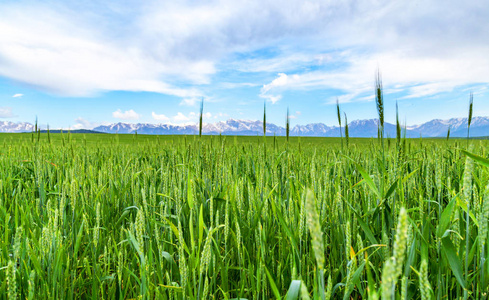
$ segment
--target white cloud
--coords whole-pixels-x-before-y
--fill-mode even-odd
[[[286,73],[279,73],[277,78],[275,79],[270,83],[263,86],[262,91],[264,93],[268,92],[271,89],[275,87],[282,87],[287,85],[290,80]],[[298,79],[298,75],[294,75],[297,77]]]
[[[92,129],[100,124],[90,122],[85,119],[81,117],[79,117],[75,119],[75,125],[74,125],[70,128],[75,130],[78,129]]]
[[[95,122],[89,121],[81,117],[79,117],[75,119],[75,124],[69,127],[63,128],[64,129],[69,129],[67,130],[73,129],[71,130],[84,129],[93,129],[98,126],[103,125],[108,125],[111,123],[107,122]]]
[[[255,87],[263,85],[258,83],[244,82],[237,82],[239,83],[233,82],[220,82],[216,84],[217,87],[225,89],[231,89],[247,87]]]
[[[152,116],[154,120],[161,121],[169,121],[170,119],[170,118],[163,114],[157,114],[154,112],[152,112]]]
[[[0,107],[0,118],[10,118],[15,117],[15,116],[12,111],[12,108],[10,107]]]
[[[192,97],[190,98],[184,98],[180,103],[180,105],[193,106],[194,106],[202,100],[196,97]]]
[[[132,109],[127,111],[123,112],[119,109],[112,113],[112,116],[115,118],[125,120],[136,120],[140,118],[142,116],[133,110]]]
[[[190,112],[188,115],[188,118],[191,119],[198,119],[200,116],[200,114],[194,112]],[[208,112],[204,112],[203,115],[203,119],[211,118],[212,117],[212,113]]]
[[[172,118],[174,121],[179,122],[189,121],[191,119],[183,114],[184,113],[178,112],[177,115]]]
[[[20,4],[0,5],[0,60],[7,62],[0,64],[0,75],[31,85],[52,93],[68,96],[88,96],[100,92],[116,90],[125,91],[143,91],[163,93],[180,97],[192,97],[200,94],[193,88],[178,88],[170,82],[173,77],[191,83],[203,83],[208,75],[215,72],[212,63],[201,60],[197,61],[172,59],[162,60],[151,55],[145,51],[145,45],[140,45],[129,35],[120,38],[116,38],[92,23],[89,16],[97,13],[85,14],[67,9],[59,9],[59,5],[51,8],[38,4],[31,7],[24,7]]]
[[[238,70],[244,72],[282,73],[263,87],[260,95],[273,103],[279,101],[284,90],[330,88],[341,89],[352,102],[364,97],[363,92],[372,89],[374,69],[379,65],[384,75],[386,89],[399,84],[401,89],[409,89],[412,95],[445,91],[464,84],[489,82],[489,7],[485,0],[477,0],[461,3],[455,1],[441,2],[434,0],[420,1],[388,0],[371,1],[363,0],[329,1],[315,0],[254,1],[244,0],[229,1],[213,0],[197,3],[189,0],[177,1],[147,1],[143,3],[131,1],[109,1],[102,4],[65,2],[44,4],[0,3],[0,75],[53,93],[71,96],[85,96],[112,90],[158,92],[182,98],[181,105],[195,105],[202,93],[202,85],[213,83],[220,71]]]
[[[81,117],[77,117],[79,118],[75,119],[75,123],[76,123],[74,127],[79,127],[81,129],[90,129],[94,127],[92,123],[86,120]]]
[[[19,93],[17,94],[15,94],[11,97],[16,98],[20,98],[24,95]]]
[[[312,65],[321,65],[330,60],[329,55],[327,54],[321,54],[317,55],[315,54],[309,55],[305,53],[293,53],[287,54],[281,54],[275,57],[269,58],[262,58],[264,57],[247,59],[240,61],[235,61],[230,63],[229,67],[243,72],[263,72],[272,73],[292,71],[302,67],[306,67]]]
[[[190,124],[194,124],[199,121],[200,115],[201,114],[194,112],[189,112],[186,116],[183,112],[179,112],[174,116],[170,119],[176,124],[181,124],[179,125]],[[205,112],[203,115],[203,120],[208,120],[213,118],[214,116],[213,114],[209,112]],[[219,115],[223,117],[224,114]]]
[[[229,115],[225,113],[220,112],[214,115],[215,116],[210,115],[209,118],[213,117],[214,119],[218,119],[226,117],[230,116]]]
[[[468,54],[455,55],[450,58],[428,58],[408,56],[402,51],[397,52],[368,54],[362,55],[350,52],[337,54],[335,61],[346,65],[342,69],[311,71],[293,74],[280,73],[270,83],[263,85],[260,96],[267,98],[275,97],[279,98],[284,91],[291,90],[302,90],[335,89],[340,90],[338,97],[341,103],[356,101],[370,101],[374,99],[370,95],[373,91],[375,70],[379,67],[381,72],[386,94],[406,91],[408,95],[404,98],[428,97],[444,92],[449,92],[458,87],[476,83],[489,84],[489,71],[482,66],[489,66],[489,58],[476,51],[471,52],[473,57],[477,57],[477,61],[469,61],[463,58]],[[334,104],[337,97],[329,101]]]
[[[432,96],[442,92],[449,92],[458,87],[476,83],[489,84],[489,32],[489,20],[483,16],[489,14],[489,7],[482,1],[475,1],[463,6],[450,2],[445,3],[442,7],[437,1],[424,1],[420,11],[419,2],[393,1],[356,1],[354,5],[349,0],[336,5],[326,4],[334,13],[327,21],[328,25],[308,37],[310,46],[306,47],[287,45],[279,55],[271,58],[262,57],[245,61],[249,64],[242,67],[243,71],[264,70],[282,72],[262,87],[260,95],[273,103],[278,101],[285,90],[338,89],[343,95],[339,97],[342,102],[367,101],[373,99],[365,94],[373,91],[374,72],[379,66],[383,75],[385,91],[389,93],[408,91],[408,98]],[[344,49],[331,51],[321,45],[330,45],[331,49]],[[322,37],[325,43],[317,42]],[[295,52],[303,51],[302,55]]]
[[[274,104],[281,100],[282,96],[280,95],[273,95],[263,94],[264,93],[260,94],[260,97],[267,99],[273,104]]]
[[[267,93],[270,91],[275,89],[279,89],[286,88],[291,85],[293,85],[293,81],[294,82],[299,80],[299,75],[296,74],[292,76],[288,76],[287,74],[283,73],[279,73],[277,78],[276,78],[271,82],[268,84],[263,85],[262,89],[261,90],[260,97],[268,99],[273,105],[281,99],[281,95],[274,95]]]

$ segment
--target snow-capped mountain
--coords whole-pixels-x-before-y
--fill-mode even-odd
[[[135,133],[136,131],[140,134],[198,134],[199,130],[199,125],[177,125],[161,124],[139,123],[136,124],[120,123],[115,124],[99,126],[93,129],[96,131],[110,133]],[[213,123],[205,123],[202,130],[204,134],[242,135],[253,135],[262,134],[263,132],[262,122],[260,121],[241,120],[229,119],[230,120]],[[285,129],[276,125],[271,123],[267,123],[267,135],[285,135]]]
[[[450,128],[450,136],[459,137],[463,137],[467,136],[467,131],[468,125],[467,118],[451,118],[453,119],[444,120],[436,119],[419,125],[408,127],[408,130],[416,131],[420,133],[424,136],[435,137],[441,137],[446,136],[449,128]],[[470,136],[489,136],[489,117],[473,117],[470,128]]]
[[[259,121],[243,120],[230,119],[228,120],[215,123],[211,123],[203,125],[203,133],[208,134],[238,135],[252,135],[263,134],[263,122]],[[276,125],[271,123],[267,123],[266,129],[267,135],[285,135],[285,128]],[[198,127],[196,124],[196,130],[198,133]]]
[[[467,134],[467,118],[453,118],[446,120],[441,120],[437,119],[418,125],[409,126],[406,128],[402,127],[402,134],[409,138],[426,137],[445,137],[450,126],[450,137],[465,137]],[[198,134],[198,125],[186,125],[150,124],[140,123],[136,124],[118,123],[105,126],[100,126],[93,129],[97,131],[111,133],[132,133],[137,132],[143,134]],[[230,119],[222,122],[204,124],[203,129],[203,134],[244,135],[263,135],[262,121],[238,120]],[[312,123],[305,125],[297,125],[291,128],[290,135],[298,136],[340,137],[340,130],[338,126],[328,126],[322,123]],[[378,133],[378,119],[369,119],[365,120],[357,120],[353,121],[348,124],[350,137],[376,137]],[[474,137],[479,136],[489,136],[489,117],[473,117],[471,125],[470,136]],[[267,135],[285,135],[285,128],[271,123],[267,123]],[[396,137],[396,124],[384,123],[384,127],[385,137]],[[342,128],[342,133],[344,136],[344,128]]]
[[[135,124],[118,123],[114,124],[101,126],[94,128],[95,131],[110,133],[135,133],[136,131],[141,134],[198,134],[198,125],[183,125],[185,126],[162,124],[151,124],[141,123]],[[262,121],[241,120],[229,119],[230,120],[213,123],[208,123],[203,125],[203,133],[208,135],[212,134],[235,135],[263,135]],[[313,123],[305,125],[297,125],[291,128],[290,135],[295,136],[337,137],[341,136],[339,126],[328,126],[322,123]],[[349,135],[352,137],[376,137],[378,130],[378,119],[371,119],[369,120],[357,120],[349,123]],[[285,128],[271,123],[267,123],[266,131],[269,136],[275,135],[282,136],[286,134]],[[384,125],[386,137],[396,137],[396,126],[386,122]],[[420,137],[418,130],[406,130],[406,137]],[[344,136],[344,128],[342,130]]]
[[[366,120],[357,120],[353,121],[348,124],[349,130],[349,135],[352,137],[377,137],[378,133],[378,119],[370,119]],[[396,125],[390,123],[384,122],[384,136],[387,138],[392,138],[396,137],[397,133]],[[418,131],[407,128],[401,127],[401,135],[410,138],[419,138],[420,136]]]
[[[93,129],[95,131],[109,133],[131,134],[136,132],[140,134],[160,134],[164,135],[193,134],[198,134],[199,128],[197,124],[187,125],[154,124],[148,123],[115,123],[113,124],[99,126]],[[418,125],[408,126],[406,129],[402,128],[402,133],[411,138],[424,137],[445,137],[450,126],[450,137],[465,137],[467,133],[467,118],[453,118],[446,120],[437,119]],[[231,119],[215,123],[206,123],[203,127],[203,133],[209,135],[221,134],[226,135],[263,135],[262,121],[240,120]],[[338,126],[329,126],[322,123],[313,123],[305,125],[297,125],[291,128],[290,134],[294,136],[340,137],[340,130]],[[355,120],[348,124],[350,137],[376,137],[378,133],[378,119],[369,119],[367,120]],[[489,136],[489,117],[474,117],[471,122],[470,137]],[[29,123],[16,123],[8,121],[0,121],[0,132],[31,132],[35,127]],[[271,123],[267,123],[266,131],[269,136],[282,136],[286,134],[285,128]],[[384,123],[385,137],[396,137],[396,131],[395,124]],[[342,133],[344,137],[344,127]]]
[[[26,122],[16,123],[8,121],[0,121],[0,132],[9,132],[13,133],[22,132],[29,132],[33,130],[34,128],[35,127],[31,124]]]
[[[301,125],[296,125],[291,131],[291,135],[300,136],[321,136],[328,137],[339,136],[339,128],[337,127],[332,126],[328,126],[322,123],[311,123],[313,124]]]
[[[92,130],[107,133],[115,133],[128,134],[136,132],[140,134],[195,134],[195,132],[198,132],[198,125],[176,125],[162,124],[140,123],[135,124],[127,123],[116,123],[114,124],[98,126]]]

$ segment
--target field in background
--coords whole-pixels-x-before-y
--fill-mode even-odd
[[[63,146],[63,139],[66,146],[70,140],[75,144],[83,144],[104,146],[117,145],[136,145],[141,146],[145,143],[161,145],[188,143],[192,143],[200,139],[198,136],[188,135],[157,135],[135,134],[109,134],[99,133],[82,134],[84,133],[71,134],[66,132],[62,133],[50,133],[52,134],[42,133],[38,136],[41,143],[50,143],[57,146]],[[250,143],[262,146],[264,141],[263,136],[234,136],[202,135],[202,139],[207,143],[219,145],[222,141],[228,146],[235,144],[246,144]],[[342,142],[340,137],[305,137],[289,136],[289,144],[296,146],[300,143],[304,146],[305,144],[320,145],[334,145],[334,147],[340,147]],[[5,145],[12,145],[36,143],[38,139],[37,133],[0,133],[0,144]],[[456,143],[464,143],[462,139],[458,138],[451,138],[447,141],[443,138],[425,138],[421,139],[405,139],[412,144],[423,143],[443,143],[443,145],[453,145]],[[266,141],[268,146],[273,146],[275,141],[277,147],[282,147],[286,142],[286,136],[267,136]],[[353,146],[358,146],[372,143],[372,141],[377,141],[377,138],[353,138],[349,138]],[[396,142],[396,138],[387,139],[393,146]],[[488,137],[476,137],[470,139],[485,139]]]
[[[0,298],[63,298],[224,299],[271,299],[284,297],[288,299],[371,298],[421,299],[486,298],[489,273],[486,242],[489,211],[488,172],[483,158],[475,157],[477,165],[461,151],[468,148],[465,140],[385,140],[384,151],[378,139],[353,139],[325,138],[267,137],[265,146],[262,137],[110,135],[104,134],[26,134],[0,134],[0,233]],[[470,151],[482,157],[488,157],[486,141],[469,141],[474,146]]]

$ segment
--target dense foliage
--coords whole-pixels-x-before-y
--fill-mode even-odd
[[[352,139],[342,147],[339,139],[293,138],[234,137],[163,137],[132,135],[77,135],[44,133],[39,136],[30,134],[2,135],[0,159],[0,298],[43,298],[198,299],[268,299],[285,297],[289,299],[370,298],[422,299],[485,298],[488,285],[487,236],[489,205],[488,178],[485,141],[472,141],[473,160],[464,155],[466,141],[424,140],[400,140]]]

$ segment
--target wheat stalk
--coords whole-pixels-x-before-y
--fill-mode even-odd
[[[340,136],[342,148],[343,148],[343,144],[342,127],[341,116],[339,102],[338,98],[336,98],[336,102],[337,116],[338,121],[339,125]]]
[[[428,265],[426,259],[423,259],[421,263],[419,275],[419,282],[421,295],[421,299],[424,300],[429,300],[431,299],[431,295],[430,290],[431,289],[430,284],[428,278]]]
[[[204,103],[204,99],[202,98],[200,109],[199,124],[199,137],[203,136],[202,135],[203,123],[203,111]]]
[[[467,139],[468,142],[469,136],[470,128],[472,120],[473,112],[473,94],[471,91],[469,99],[469,104],[468,121]]]
[[[380,133],[380,137],[378,138],[383,138],[384,122],[384,105],[382,81],[381,77],[380,70],[377,70],[375,86],[375,88],[376,94],[375,92],[376,100],[376,105],[379,118]]]
[[[290,123],[289,108],[287,107],[286,124],[286,138],[288,144],[289,141],[289,137],[290,127]]]

